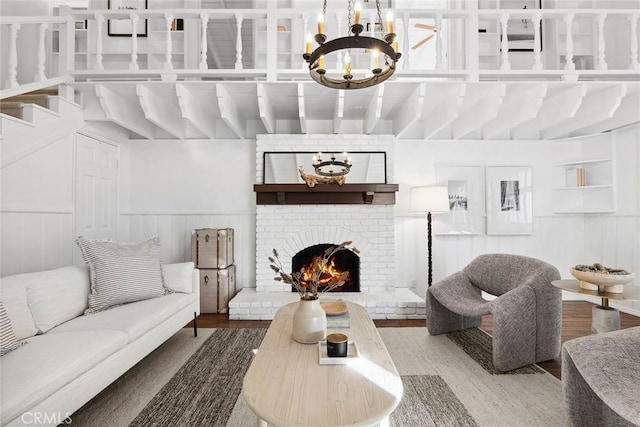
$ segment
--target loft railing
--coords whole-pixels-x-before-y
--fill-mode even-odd
[[[276,81],[310,79],[301,55],[306,34],[315,33],[316,10],[266,8],[260,9],[77,10],[62,6],[58,17],[0,17],[3,40],[1,98],[69,80],[132,79],[207,79]],[[476,81],[486,79],[640,79],[640,66],[638,59],[638,23],[640,10],[634,9],[459,10],[408,10],[395,10],[395,28],[403,55],[395,78],[432,78]],[[342,12],[328,12],[326,29],[330,38],[345,35],[347,24]],[[121,28],[136,28],[146,22],[146,37],[138,37],[136,30],[126,37],[118,37],[108,32],[109,21],[116,19]],[[366,73],[370,66],[365,55],[356,55],[354,73]],[[342,73],[342,58],[339,56],[326,66],[329,72]],[[376,22],[376,15],[363,13],[366,22]],[[216,26],[225,28],[223,32],[211,32]],[[211,57],[228,59],[217,63]],[[181,20],[183,24],[181,31],[175,24]],[[374,24],[367,31],[379,31]],[[434,35],[428,42],[420,43],[430,35]]]

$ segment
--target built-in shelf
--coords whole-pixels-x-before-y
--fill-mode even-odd
[[[614,179],[614,166],[612,158],[593,156],[595,157],[556,163],[552,167],[552,176],[553,212],[558,213],[605,213],[616,212],[616,203]],[[605,148],[601,145],[600,150]]]
[[[586,185],[584,186],[574,186],[556,187],[552,190],[585,190],[603,188],[611,188],[614,186],[610,185]]]
[[[396,184],[319,184],[314,187],[309,187],[305,184],[254,184],[254,190],[256,194],[256,203],[260,205],[283,204],[357,204],[390,205],[395,204],[395,194],[400,187]]]

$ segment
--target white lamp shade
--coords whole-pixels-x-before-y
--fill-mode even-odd
[[[449,212],[449,204],[448,187],[429,187],[425,186],[423,187],[412,187],[410,193],[410,203],[409,212],[420,213],[425,213],[429,212],[434,213]]]

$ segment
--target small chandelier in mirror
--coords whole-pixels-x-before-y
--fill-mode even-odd
[[[324,86],[337,89],[356,89],[370,87],[387,80],[395,71],[397,62],[402,54],[398,52],[397,37],[393,30],[393,16],[388,12],[386,26],[382,25],[380,1],[376,0],[376,6],[377,18],[382,38],[361,35],[365,27],[361,23],[361,5],[353,0],[347,0],[348,16],[348,35],[327,41],[325,33],[325,21],[327,5],[327,0],[324,0],[322,13],[318,17],[318,32],[315,36],[315,40],[319,45],[315,50],[311,50],[311,36],[307,38],[303,58],[309,65],[309,72],[313,80]],[[352,73],[350,51],[358,49],[368,51],[371,55],[372,70],[370,75],[366,75],[361,78],[355,78]],[[324,65],[325,55],[344,50],[344,72],[342,79],[328,77]],[[376,23],[371,26],[371,33],[375,33]],[[352,22],[352,10],[353,12],[353,25]]]
[[[352,165],[351,159],[347,152],[343,152],[343,161],[337,160],[335,154],[330,154],[330,160],[322,160],[322,152],[318,152],[316,156],[313,157],[312,165],[318,175],[328,177],[343,176],[349,173]]]

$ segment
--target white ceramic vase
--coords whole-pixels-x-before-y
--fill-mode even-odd
[[[293,315],[293,339],[299,343],[308,344],[314,344],[326,338],[327,322],[326,315],[318,299],[301,299],[299,301],[298,306]]]

